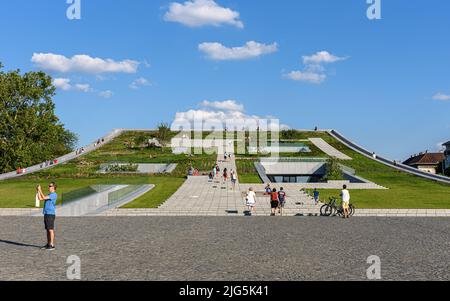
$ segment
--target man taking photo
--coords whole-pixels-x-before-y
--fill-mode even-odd
[[[52,182],[49,185],[49,195],[45,196],[42,192],[41,185],[37,186],[37,191],[39,196],[39,200],[45,202],[43,211],[44,217],[44,223],[47,234],[47,245],[42,248],[43,249],[53,251],[51,250],[55,250],[55,236],[54,227],[56,215],[56,205],[57,199],[56,188],[56,184]]]

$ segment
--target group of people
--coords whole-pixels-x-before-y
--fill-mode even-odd
[[[278,192],[276,188],[273,188],[269,195],[270,195],[271,212],[271,216],[275,216],[278,210],[279,215],[283,215],[283,210],[285,206],[286,198],[286,194],[283,187],[282,186]]]
[[[99,145],[104,143],[105,142],[104,138],[100,138],[102,139],[98,139],[96,143],[94,143],[94,147],[100,146]]]
[[[224,155],[224,159],[225,163],[228,159],[231,159],[232,155],[233,154],[229,153],[225,152]]]
[[[55,160],[48,160],[44,162],[42,162],[38,167],[42,169],[53,165],[55,165],[59,163],[58,159],[53,159]],[[18,167],[16,171],[17,176],[18,175],[25,174],[29,171],[28,170],[27,168]]]
[[[285,206],[287,194],[282,186],[278,192],[276,188],[272,189],[269,184],[265,187],[265,191],[264,195],[270,197],[271,216],[276,216],[277,212],[281,215],[283,215],[283,210]],[[256,208],[256,194],[253,188],[249,188],[249,190],[246,196],[246,204],[248,212],[248,215],[252,215]]]
[[[209,174],[209,178],[211,182],[219,177],[221,177],[223,184],[227,183],[228,179],[230,179],[232,184],[232,189],[235,190],[236,186],[237,178],[237,174],[233,169],[229,172],[227,168],[224,168],[224,169],[221,174],[221,170],[219,164],[216,164],[213,168],[211,172]]]
[[[285,206],[287,194],[282,186],[277,192],[277,189],[270,186],[270,184],[266,184],[264,195],[270,197],[271,216],[276,216],[277,212],[281,215],[283,215],[283,210]],[[345,184],[341,191],[340,196],[342,200],[342,206],[344,214],[344,218],[350,218],[350,193]],[[248,211],[248,215],[251,215],[255,211],[256,205],[256,194],[253,188],[249,188],[245,200]],[[318,190],[314,189],[313,195],[316,206],[319,202],[319,198],[320,194]]]
[[[197,168],[193,168],[191,165],[190,168],[188,170],[188,176],[196,176],[194,177],[200,176],[200,172]]]
[[[58,164],[59,163],[58,159],[53,159],[55,160],[48,160],[44,162],[42,162],[39,166],[41,169]],[[26,170],[28,169],[19,167],[16,171],[17,174],[24,174],[28,171]],[[80,148],[75,151],[76,156],[83,154],[85,151],[84,147]],[[94,147],[96,147],[101,144],[104,143],[105,140],[102,138],[103,139],[99,139],[94,145]]]
[[[26,170],[28,169],[24,168],[19,167],[16,172],[18,175],[20,174],[24,174],[28,171]]]
[[[85,151],[84,147],[77,149],[75,153],[76,153],[77,156],[83,154]]]
[[[48,160],[44,162],[40,165],[40,168],[44,168],[55,165],[59,163],[58,159],[53,159],[55,160]]]

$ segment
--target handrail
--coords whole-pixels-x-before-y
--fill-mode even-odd
[[[74,151],[70,153],[54,159],[50,162],[58,162],[47,166],[43,166],[43,162],[39,164],[25,168],[27,172],[23,173],[18,173],[14,171],[2,174],[0,174],[0,181],[10,179],[17,178],[34,173],[52,168],[72,160],[86,155],[91,152],[96,150],[102,146],[108,143],[125,132],[134,131],[151,131],[151,129],[115,129],[109,133],[105,136],[100,138],[99,140],[103,139],[105,141],[99,144],[96,143],[98,140],[82,148],[84,149],[84,152],[78,154]]]
[[[351,149],[373,160],[395,169],[409,173],[420,177],[425,178],[443,183],[450,184],[450,178],[444,176],[427,173],[399,162],[395,163],[391,160],[390,160],[378,155],[374,156],[374,153],[369,151],[363,147],[353,142],[345,137],[336,130],[331,130],[327,132],[333,137]]]

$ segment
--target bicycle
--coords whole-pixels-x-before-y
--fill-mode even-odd
[[[320,209],[320,215],[323,216],[329,217],[330,216],[338,216],[343,217],[344,215],[344,210],[342,204],[339,207],[337,204],[337,198],[335,197],[330,197],[329,200],[331,201],[327,204],[323,205]],[[351,203],[349,206],[349,216],[353,216],[355,213],[355,208]]]

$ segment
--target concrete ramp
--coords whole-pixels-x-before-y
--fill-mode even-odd
[[[117,185],[111,186],[109,185],[103,190],[96,186],[98,192],[57,207],[57,216],[70,217],[90,216],[100,214],[105,211],[120,207],[134,200],[148,192],[154,188],[154,185]],[[42,215],[41,212],[35,215]]]
[[[321,138],[310,138],[309,140],[317,147],[325,153],[330,156],[341,160],[351,160],[353,159],[344,154],[336,149]]]

